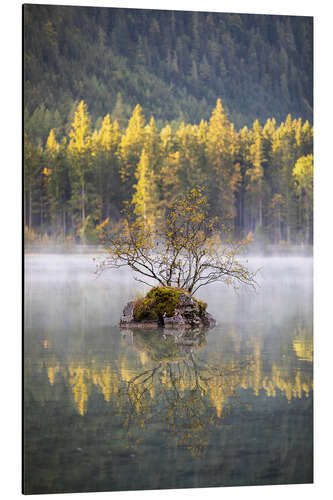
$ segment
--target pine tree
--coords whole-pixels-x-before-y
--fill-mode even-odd
[[[158,184],[160,188],[161,196],[161,203],[165,208],[175,201],[175,200],[181,193],[179,174],[180,163],[179,160],[179,153],[176,149],[176,139],[169,124],[167,124],[161,131],[160,135],[161,141],[161,165],[158,171]]]
[[[218,99],[216,106],[211,116],[207,133],[206,152],[209,166],[211,170],[210,175],[210,199],[214,200],[214,204],[218,215],[235,217],[235,194],[239,186],[240,178],[240,170],[239,165],[235,161],[236,132],[230,123],[224,110],[220,99]]]
[[[112,121],[117,121],[122,130],[123,129],[124,129],[126,125],[129,113],[128,110],[128,106],[125,105],[123,101],[122,94],[118,91],[115,104],[111,114]]]
[[[268,213],[270,221],[271,229],[270,227],[271,237],[273,242],[279,244],[281,241],[282,234],[281,229],[283,222],[284,224],[286,214],[285,213],[285,200],[283,196],[279,193],[275,193],[268,207]]]
[[[264,182],[264,171],[263,167],[264,157],[262,134],[262,129],[257,119],[253,125],[251,137],[250,156],[250,167],[246,173],[248,179],[247,190],[250,203],[254,211],[253,216],[254,225],[253,229],[255,229],[257,223],[261,229],[263,225]]]
[[[240,171],[240,180],[239,187],[236,193],[236,201],[237,215],[235,223],[235,227],[238,233],[242,233],[242,231],[248,231],[252,229],[249,220],[250,214],[246,204],[246,191],[247,183],[246,172],[251,168],[250,157],[251,135],[247,127],[243,127],[238,134],[238,146],[237,150],[236,161],[239,165]]]
[[[145,124],[145,119],[140,105],[137,105],[134,109],[133,113],[129,121],[125,134],[122,136],[120,150],[122,163],[120,168],[120,172],[123,185],[124,194],[129,196],[130,200],[133,195],[133,185],[135,181],[135,172],[139,162],[145,138],[145,132],[144,128]]]
[[[66,151],[66,142],[65,137],[61,143],[59,143],[57,141],[54,129],[51,129],[49,136],[46,143],[45,153],[48,167],[43,171],[47,175],[48,183],[48,190],[50,202],[50,211],[52,226],[52,231],[54,235],[62,234],[63,238],[66,236],[67,230],[67,216],[69,196],[70,191],[68,165]]]
[[[151,165],[155,172],[158,170],[161,158],[161,141],[160,136],[157,129],[156,124],[154,117],[152,117],[149,122],[149,124],[145,126],[144,131],[144,139],[143,146],[147,155],[148,155]]]
[[[293,171],[293,175],[295,179],[297,196],[300,198],[300,205],[302,209],[302,214],[304,219],[305,231],[304,239],[306,244],[311,244],[312,240],[313,203],[313,154],[300,157],[295,164]]]
[[[88,174],[91,166],[91,122],[86,105],[82,99],[77,107],[69,135],[70,139],[68,148],[69,158],[71,166],[72,201],[72,208],[74,212],[79,211],[81,215],[81,224],[84,225],[86,216],[86,209],[88,196],[87,189]]]
[[[94,132],[93,137],[93,159],[97,173],[97,181],[98,185],[97,189],[98,203],[98,219],[101,224],[106,218],[116,218],[121,208],[121,203],[119,189],[121,182],[119,171],[119,153],[121,136],[117,120],[113,124],[108,113],[104,118],[99,130]]]
[[[24,221],[29,230],[33,229],[34,222],[33,220],[33,216],[37,208],[39,196],[38,193],[40,185],[40,181],[42,177],[43,167],[42,150],[41,146],[35,146],[26,133],[24,135],[24,214],[25,212]]]
[[[135,192],[133,196],[132,202],[134,205],[134,210],[138,218],[142,220],[147,228],[154,229],[156,222],[160,217],[159,200],[159,196],[155,177],[149,157],[143,148],[135,176],[136,176],[138,182],[135,186]]]
[[[307,120],[302,127],[301,132],[301,137],[300,141],[301,147],[300,156],[306,156],[313,153],[313,128],[309,123]]]
[[[181,192],[182,195],[184,195],[193,188],[198,185],[207,186],[208,182],[206,167],[205,145],[206,146],[207,123],[202,121],[200,126],[187,124],[186,126],[183,122],[176,133],[179,168],[179,177]]]
[[[286,119],[275,131],[272,142],[272,153],[271,157],[272,165],[272,171],[271,184],[273,188],[273,192],[283,196],[285,207],[285,215],[281,229],[283,239],[290,244],[292,237],[294,237],[297,225],[297,210],[294,185],[294,180],[292,176],[292,171],[297,159],[297,148],[295,128],[296,128],[296,121],[293,122],[289,114]]]

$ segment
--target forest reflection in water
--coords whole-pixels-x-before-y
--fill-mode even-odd
[[[49,323],[51,311],[43,294],[32,297],[32,317],[26,329],[25,351],[25,484],[27,492],[93,491],[257,484],[274,484],[312,481],[312,362],[313,356],[311,308],[305,313],[293,302],[288,314],[284,311],[278,324],[272,317],[276,304],[272,306],[268,321],[227,321],[210,331],[183,332],[177,331],[121,330],[117,327],[107,328],[100,319],[92,329],[86,314],[85,324],[70,325],[71,311],[67,311],[62,288],[60,294],[53,293],[53,308],[59,306],[58,300],[63,301],[67,330],[63,324],[63,314]],[[309,305],[308,289],[302,300]],[[251,312],[245,306],[244,319]],[[76,297],[79,307],[83,297]]]

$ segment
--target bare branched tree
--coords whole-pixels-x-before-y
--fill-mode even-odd
[[[228,238],[229,232],[225,225],[219,222],[218,218],[209,218],[207,202],[201,187],[196,187],[184,199],[176,201],[169,209],[166,217],[156,228],[148,225],[141,219],[134,216],[132,208],[129,203],[124,212],[124,223],[116,230],[110,231],[105,225],[103,238],[108,255],[98,266],[98,272],[108,269],[117,269],[124,266],[128,266],[138,274],[135,279],[151,286],[177,287],[186,290],[193,295],[199,288],[214,282],[220,282],[237,287],[242,284],[256,287],[255,272],[250,272],[237,258],[243,248],[251,242],[250,238],[234,241]]]

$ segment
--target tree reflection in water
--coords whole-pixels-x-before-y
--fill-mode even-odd
[[[189,450],[193,456],[201,456],[208,445],[209,436],[214,435],[213,428],[224,426],[224,419],[231,409],[244,414],[256,406],[255,399],[263,395],[267,398],[284,397],[288,400],[310,398],[312,389],[312,342],[311,327],[303,323],[295,325],[292,340],[287,337],[275,359],[266,356],[263,338],[258,335],[241,340],[235,331],[225,332],[213,349],[205,348],[208,331],[140,330],[121,330],[123,344],[113,349],[76,350],[62,355],[55,347],[47,331],[42,336],[40,352],[35,352],[32,358],[27,356],[25,362],[26,387],[34,397],[44,405],[55,397],[61,398],[68,394],[77,413],[85,419],[97,403],[95,398],[98,393],[103,396],[106,412],[110,410],[115,417],[120,419],[123,446],[130,449],[158,429],[165,434],[165,446],[171,446],[170,437],[177,447]],[[101,338],[101,347],[105,345],[105,339]]]
[[[91,282],[86,278],[87,258],[39,258],[36,274],[33,261],[30,285],[26,290],[29,310],[25,319],[26,327],[24,342],[24,482],[28,493],[76,492],[297,483],[312,482],[312,467],[312,374],[313,354],[312,331],[312,264],[299,259],[265,260],[266,282],[259,296],[229,296],[213,288],[206,296],[220,325],[209,332],[185,332],[162,336],[165,331],[128,331],[123,341],[121,329],[109,325],[118,320],[124,298],[135,292],[126,276],[107,284]],[[52,274],[46,273],[51,261]],[[65,271],[58,279],[60,266]]]
[[[93,343],[87,343],[82,335],[76,344],[67,344],[65,335],[59,340],[51,330],[41,330],[26,344],[25,371],[25,455],[27,489],[32,492],[67,491],[89,491],[94,487],[90,479],[98,463],[103,475],[99,477],[98,490],[128,489],[135,475],[137,488],[192,487],[194,479],[201,486],[248,484],[275,484],[312,481],[312,324],[301,321],[286,329],[286,336],[270,337],[261,335],[255,324],[246,336],[233,327],[204,332],[175,332],[138,330],[134,331],[100,330]],[[65,473],[63,463],[69,464]]]
[[[182,446],[196,456],[201,456],[208,444],[207,435],[207,428],[213,425],[217,426],[223,416],[229,409],[228,399],[236,395],[236,390],[240,383],[241,374],[250,369],[253,362],[249,358],[241,362],[229,361],[215,364],[207,361],[196,359],[196,351],[206,344],[206,331],[202,330],[192,331],[164,331],[163,335],[158,333],[154,330],[140,330],[126,330],[123,335],[123,340],[141,353],[146,353],[145,365],[149,367],[128,380],[124,390],[130,403],[130,411],[126,421],[128,432],[133,423],[137,428],[143,426],[150,420],[157,418],[164,422],[170,434],[176,441],[178,446]],[[152,411],[152,398],[159,398],[159,415]]]

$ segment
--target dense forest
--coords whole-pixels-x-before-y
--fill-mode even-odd
[[[229,220],[236,235],[244,236],[252,231],[258,241],[273,243],[312,243],[313,132],[312,125],[312,19],[302,17],[224,14],[26,5],[24,11],[24,216],[27,240],[80,240],[87,243],[98,243],[98,234],[106,219],[117,224],[125,201],[133,202],[137,214],[144,212],[148,220],[162,216],[168,204],[198,184],[204,187],[213,214]]]
[[[74,108],[82,98],[87,102],[94,123],[108,112],[124,127],[137,103],[141,105],[147,118],[153,115],[157,121],[200,123],[201,119],[208,119],[219,96],[235,127],[250,126],[256,118],[264,122],[273,115],[279,123],[289,114],[312,121],[313,91],[313,31],[312,18],[305,17],[137,10],[33,5],[25,5],[24,10],[24,48],[25,124],[30,134],[45,140],[50,129],[54,127],[60,128],[62,133],[72,118]]]
[[[181,123],[175,131],[167,123],[159,133],[153,116],[147,124],[141,108],[137,104],[124,132],[121,131],[117,121],[112,121],[109,113],[105,116],[99,128],[93,130],[86,104],[82,100],[78,105],[68,136],[58,138],[55,129],[51,129],[44,148],[33,143],[25,133],[25,224],[30,231],[36,227],[42,235],[79,237],[87,242],[98,242],[98,230],[107,219],[116,222],[120,217],[124,202],[133,201],[137,215],[144,214],[147,221],[152,221],[160,216],[170,203],[181,197],[197,185],[204,186],[212,214],[231,221],[236,234],[242,235],[250,231],[260,238],[266,237],[270,242],[308,243],[312,241],[312,216],[313,162],[312,149],[313,131],[308,121],[293,120],[290,115],[279,126],[274,119],[269,119],[262,127],[257,119],[251,128],[244,127],[238,132],[226,114],[219,99],[209,121],[202,120],[199,125]]]

